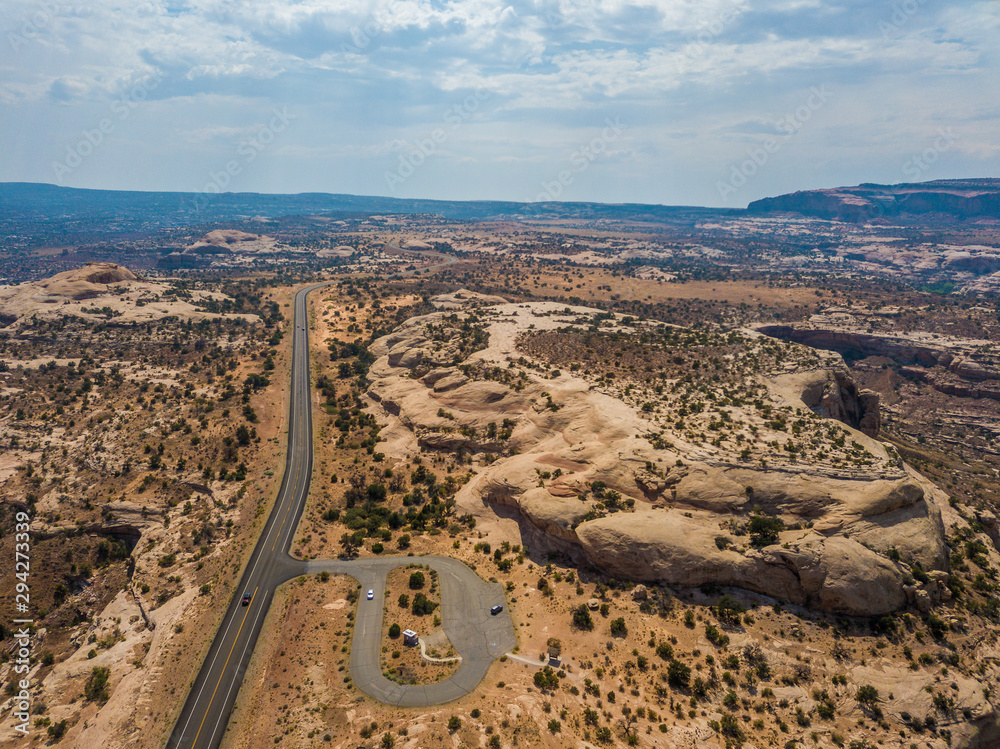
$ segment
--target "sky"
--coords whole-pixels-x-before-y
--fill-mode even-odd
[[[692,0],[627,2],[590,0],[344,0],[291,2],[216,0],[90,0],[84,5],[46,0],[0,0],[0,181],[47,182],[71,187],[198,192],[332,192],[409,198],[596,201],[739,207],[766,195],[865,182],[896,183],[948,178],[1000,176],[1000,3],[933,0]]]

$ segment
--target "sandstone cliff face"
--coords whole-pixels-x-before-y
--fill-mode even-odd
[[[836,420],[848,425],[873,438],[878,437],[881,426],[880,407],[880,394],[871,390],[859,389],[847,369],[837,360],[831,362],[831,369],[803,373],[797,376],[786,376],[782,379],[796,383],[801,390],[799,397],[803,403],[820,416]]]
[[[741,587],[788,601],[842,613],[882,613],[896,609],[906,602],[899,570],[885,558],[849,538],[833,537],[828,539],[806,538],[796,542],[743,553],[718,549],[712,523],[705,518],[688,518],[676,513],[666,521],[661,512],[639,512],[617,515],[592,522],[580,529],[580,542],[590,559],[603,561],[599,566],[620,578],[665,582],[676,585],[695,586],[709,583]]]
[[[855,329],[848,329],[849,322],[838,320],[832,315],[817,315],[808,322],[794,325],[757,325],[755,330],[768,336],[850,356],[862,357],[877,356],[890,358],[901,366],[900,372],[909,377],[927,382],[940,392],[961,397],[1000,399],[1000,356],[994,353],[988,341],[935,337],[925,334],[862,333]],[[868,392],[855,394],[854,399],[867,398],[871,404],[874,393]],[[844,420],[860,429],[860,421]],[[858,400],[863,414],[868,411]],[[853,397],[847,392],[847,402]]]
[[[829,611],[863,615],[884,614],[908,603],[909,562],[936,571],[948,564],[939,507],[945,496],[873,438],[878,433],[877,398],[856,388],[839,357],[812,358],[809,370],[788,369],[797,348],[751,336],[742,339],[748,359],[757,359],[755,346],[778,352],[783,369],[778,373],[761,372],[755,411],[738,392],[725,391],[724,406],[715,407],[732,429],[711,442],[697,434],[712,414],[675,417],[676,403],[633,405],[640,381],[601,382],[526,360],[516,341],[523,332],[593,325],[599,311],[546,303],[498,304],[468,312],[442,312],[411,320],[375,344],[369,394],[399,455],[413,454],[419,446],[491,456],[457,496],[457,513],[477,516],[477,528],[541,551],[558,550],[620,578],[687,586],[711,583],[736,586]],[[755,539],[748,530],[753,516],[780,520],[775,538]],[[484,348],[469,352],[470,318]],[[640,332],[615,319],[611,331],[632,336]],[[923,591],[930,599],[942,594],[936,585]],[[810,445],[813,452],[797,452],[796,443]],[[746,458],[752,443],[756,458]]]
[[[933,367],[947,357],[947,351],[928,340],[918,340],[905,337],[865,333],[820,325],[806,324],[802,325],[759,325],[754,328],[763,334],[817,348],[860,357],[875,356],[885,356],[901,362]]]

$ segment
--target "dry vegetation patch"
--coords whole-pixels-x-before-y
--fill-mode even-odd
[[[416,632],[423,643],[428,656],[435,659],[455,659],[457,655],[441,627],[441,598],[436,571],[424,565],[414,564],[396,568],[388,573],[383,624],[382,667],[387,678],[405,684],[432,683],[446,678],[457,671],[459,660],[441,663],[424,659],[419,645],[406,646],[403,642],[402,632],[409,630]]]
[[[283,339],[280,301],[288,294],[268,290],[268,282],[246,281],[223,284],[227,293],[203,293],[193,281],[175,287],[215,309],[198,318],[168,317],[157,322],[136,323],[125,316],[110,323],[79,317],[33,319],[1,339],[0,437],[10,469],[0,474],[4,495],[14,501],[3,507],[5,519],[15,507],[31,512],[33,537],[32,601],[39,632],[35,645],[45,661],[32,680],[39,688],[34,701],[48,710],[37,733],[61,745],[142,746],[148,737],[167,734],[224,605],[230,595],[250,538],[273,498],[275,471],[284,447],[277,441],[285,411],[281,385],[287,374],[287,344]],[[96,668],[107,668],[100,700],[74,701]],[[13,545],[14,534],[4,534],[0,546]]]
[[[345,739],[355,731],[353,698],[348,687],[351,632],[351,623],[358,596],[358,585],[348,577],[319,575],[288,582],[280,588],[265,621],[263,632],[244,680],[223,746],[227,749],[250,749],[279,746],[343,746]]]

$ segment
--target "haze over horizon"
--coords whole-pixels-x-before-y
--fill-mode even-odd
[[[48,182],[73,187],[136,190],[347,193],[410,198],[624,202],[740,207],[757,198],[804,189],[870,182],[891,183],[1000,174],[1000,109],[995,100],[1000,5],[987,2],[820,2],[816,0],[602,3],[514,2],[263,2],[248,8],[231,2],[160,0],[122,7],[99,0],[85,8],[40,1],[2,0],[4,23],[0,181]]]

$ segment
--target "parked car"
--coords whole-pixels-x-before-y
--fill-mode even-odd
[[[498,604],[493,606],[490,610],[491,615],[495,616],[503,611],[503,606]]]

